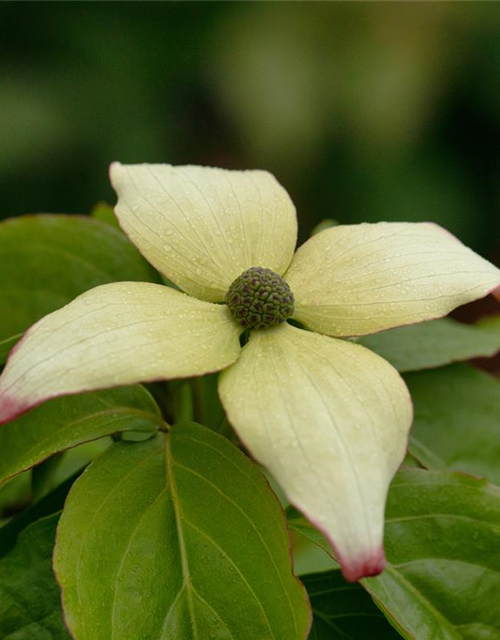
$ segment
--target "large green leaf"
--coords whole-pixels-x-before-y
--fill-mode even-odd
[[[84,216],[40,215],[15,218],[0,224],[0,289],[0,357],[3,362],[8,351],[24,331],[39,318],[61,307],[86,290],[101,284],[117,281],[146,281],[159,282],[159,276],[121,232],[108,225]]]
[[[63,621],[60,599],[60,591],[56,583],[52,568],[52,555],[56,526],[60,514],[55,514],[32,523],[21,533],[14,548],[0,560],[0,637],[4,640],[69,640],[70,638]]]
[[[500,381],[485,373],[463,364],[456,364],[438,370],[408,374],[405,378],[409,386],[415,408],[415,419],[410,438],[410,452],[426,467],[435,469],[446,468],[463,471],[486,477],[493,482],[500,484]]]
[[[389,623],[363,588],[358,584],[347,584],[339,569],[328,572],[300,577],[307,590],[311,604],[313,615],[313,624],[309,640],[395,640],[401,637]]]
[[[477,326],[465,325],[449,319],[441,319],[403,327],[361,338],[359,342],[380,355],[391,363],[397,369],[402,372],[415,371],[434,368],[455,362],[467,360],[476,357],[489,357],[495,355],[500,349],[500,335]]]
[[[399,474],[392,486],[387,507],[386,546],[390,566],[380,577],[364,580],[365,586],[382,608],[388,611],[406,637],[415,640],[423,638],[481,640],[497,640],[500,636],[500,609],[498,605],[500,590],[500,488],[481,480],[459,473],[418,471],[414,470]]]
[[[265,480],[250,460],[224,438],[199,425],[183,424],[174,427],[170,433],[142,443],[117,443],[87,469],[71,490],[59,528],[55,559],[56,572],[63,589],[63,600],[67,622],[76,640],[129,640],[133,638],[150,638],[170,640],[304,640],[308,629],[309,613],[304,590],[292,574],[288,535],[281,509]]]
[[[500,636],[500,609],[498,605],[500,589],[500,489],[484,480],[458,473],[420,470],[409,470],[398,473],[391,487],[387,506],[385,543],[388,561],[385,571],[378,577],[365,579],[361,582],[402,635],[409,640],[498,640]],[[295,528],[299,519],[293,514],[290,527]]]
[[[46,403],[0,428],[0,484],[8,478],[41,462],[55,453],[98,438],[120,431],[152,431],[162,425],[158,407],[148,392],[142,386],[127,387],[95,392],[75,396],[56,398]]]

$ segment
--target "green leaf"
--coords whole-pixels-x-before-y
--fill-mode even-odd
[[[142,443],[117,443],[87,469],[71,490],[59,528],[55,557],[56,572],[63,589],[63,601],[68,625],[77,640],[149,638],[175,640],[283,640],[304,640],[308,627],[309,613],[304,590],[292,574],[288,535],[280,506],[256,466],[223,437],[195,423],[174,426],[170,433]]]
[[[33,497],[35,501],[41,498],[53,489],[56,482],[56,479],[62,463],[65,452],[61,451],[53,455],[33,468],[32,473],[32,479],[31,484]]]
[[[0,525],[2,525],[28,506],[32,500],[31,475],[31,471],[27,471],[9,479],[0,486]]]
[[[410,437],[410,451],[425,467],[436,469],[454,469],[486,477],[493,482],[500,485],[500,382],[488,374],[463,364],[450,366],[432,371],[409,374],[405,377],[412,396],[415,408],[415,418]]]
[[[387,507],[386,548],[390,566],[381,576],[364,580],[364,585],[381,606],[390,614],[409,639],[418,640],[422,638],[480,640],[493,640],[500,637],[500,610],[498,603],[500,582],[500,489],[482,480],[456,473],[412,470],[398,474],[392,486]]]
[[[104,202],[100,202],[91,210],[91,217],[102,222],[110,225],[117,229],[121,230],[121,228],[117,218],[114,212],[114,207]]]
[[[55,454],[31,470],[32,478],[32,490],[33,500],[37,502],[63,482],[77,473],[81,473],[88,464],[112,445],[114,441],[112,436],[104,437],[80,444],[72,448]],[[140,432],[135,431],[131,432],[125,431],[114,434],[113,435],[122,439],[127,436],[141,436],[144,438],[152,437],[156,431],[150,431]],[[40,478],[36,476],[41,472],[44,477],[42,487],[38,486]],[[44,466],[49,465],[49,474],[44,473]],[[53,459],[59,459],[58,463],[53,463]],[[55,466],[50,470],[51,465]]]
[[[477,357],[489,357],[495,355],[500,349],[500,334],[475,326],[461,324],[450,319],[442,319],[398,328],[361,338],[359,342],[387,360],[400,372],[415,371],[434,368],[455,362],[467,360]]]
[[[0,484],[8,478],[41,462],[55,453],[98,438],[120,431],[153,431],[163,425],[156,403],[142,386],[133,386],[53,399],[0,428]]]
[[[16,218],[0,223],[0,264],[5,266],[0,271],[0,356],[4,362],[6,355],[15,342],[28,327],[43,316],[63,306],[83,292],[98,285],[118,281],[143,281],[160,282],[157,272],[146,262],[121,231],[85,216],[39,215]]]
[[[64,624],[60,601],[60,593],[52,569],[52,555],[56,526],[60,514],[55,514],[31,524],[20,534],[15,547],[0,560],[0,637],[4,640],[71,640]]]
[[[286,510],[286,517],[291,530],[309,539],[324,550],[333,557],[332,547],[325,537],[294,507],[290,506]]]
[[[480,328],[486,330],[494,332],[500,335],[500,315],[492,315],[490,316],[485,316],[480,319],[477,324]]]
[[[500,610],[498,603],[500,582],[500,489],[484,480],[463,474],[442,471],[409,470],[398,473],[391,487],[386,512],[385,544],[388,561],[385,571],[379,577],[363,579],[361,582],[400,633],[408,640],[497,640],[500,636]],[[295,528],[299,522],[293,518],[290,522],[291,528]]]
[[[232,431],[228,424],[223,406],[220,401],[218,393],[218,383],[219,373],[193,378],[192,382],[194,387],[195,405],[196,413],[199,422],[220,434],[228,436],[232,435]]]
[[[16,343],[22,336],[24,332],[20,332],[4,339],[0,340],[0,365],[2,365],[7,359],[9,353]],[[0,328],[1,326],[1,319],[0,321]]]
[[[313,624],[309,640],[395,640],[401,637],[388,622],[367,593],[359,584],[348,584],[338,569],[324,573],[306,576],[300,578],[307,589],[310,600],[313,614]]]
[[[0,527],[0,556],[5,555],[15,544],[20,533],[30,524],[46,516],[53,514],[62,510],[69,490],[76,479],[80,474],[78,473],[64,481],[51,492],[35,503],[26,508],[8,522]],[[16,479],[23,476],[16,476]]]
[[[401,465],[401,469],[414,468],[422,468],[423,466],[419,461],[418,459],[414,457],[411,453],[407,452],[406,456]]]
[[[300,577],[304,575],[311,574],[321,573],[335,569],[339,569],[338,563],[332,558],[330,549],[327,551],[322,548],[317,543],[313,543],[310,537],[303,535],[295,529],[292,533],[293,565],[295,574]]]

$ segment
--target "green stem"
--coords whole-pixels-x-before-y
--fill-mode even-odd
[[[194,420],[200,424],[205,425],[208,417],[206,414],[206,407],[203,398],[204,389],[203,388],[203,378],[197,377],[192,379],[191,384],[192,382],[193,405],[194,407]]]
[[[175,389],[173,402],[174,410],[175,422],[190,422],[194,421],[195,417],[193,390],[191,383],[187,380],[183,380],[178,383]]]

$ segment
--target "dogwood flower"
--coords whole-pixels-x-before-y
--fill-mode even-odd
[[[324,230],[304,243],[294,255],[297,233],[296,211],[287,193],[269,173],[260,171],[241,172],[191,166],[143,165],[124,166],[116,162],[111,168],[111,180],[118,195],[117,216],[125,232],[151,264],[181,289],[149,283],[123,282],[96,287],[32,326],[11,354],[0,381],[0,420],[4,422],[54,396],[152,380],[191,377],[222,370],[218,389],[229,420],[252,455],[274,475],[290,499],[331,541],[346,578],[352,581],[381,572],[385,562],[383,543],[384,508],[388,487],[405,454],[412,417],[412,402],[403,380],[389,363],[357,343],[344,339],[443,316],[457,306],[478,299],[500,284],[500,271],[435,224],[384,223],[339,226]],[[242,349],[239,335],[249,328],[249,340]]]

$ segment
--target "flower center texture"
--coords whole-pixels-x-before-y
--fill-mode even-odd
[[[248,269],[232,282],[226,294],[225,300],[229,308],[239,323],[247,329],[263,329],[278,325],[293,315],[294,307],[294,296],[288,284],[277,274],[269,269],[261,267],[253,267]]]

